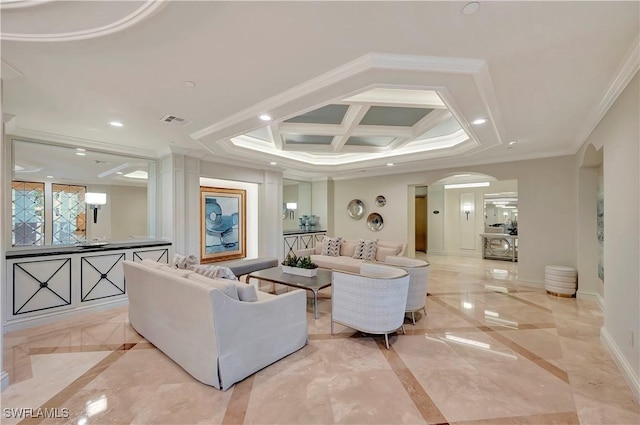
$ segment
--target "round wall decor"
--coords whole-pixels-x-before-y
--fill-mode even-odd
[[[364,204],[361,200],[357,199],[352,199],[349,203],[347,207],[347,211],[350,217],[354,219],[358,219],[362,218],[365,212],[365,208]]]
[[[378,207],[382,207],[386,205],[386,198],[382,195],[380,195],[376,197],[375,202]]]
[[[378,231],[382,229],[384,225],[383,219],[381,215],[377,213],[371,213],[367,218],[367,227],[372,231]]]

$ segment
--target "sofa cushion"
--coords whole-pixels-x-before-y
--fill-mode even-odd
[[[201,275],[197,273],[191,273],[188,277],[188,279],[216,288],[229,297],[239,301],[238,292],[236,286],[235,281],[232,280],[214,279]]]
[[[325,255],[333,257],[338,257],[340,254],[340,248],[342,237],[333,238],[325,236],[322,242],[322,246],[321,255]]]
[[[249,302],[254,302],[258,301],[258,298],[256,288],[252,285],[239,282],[235,282],[238,297],[240,301]]]
[[[338,270],[356,273],[359,273],[360,267],[362,260],[344,256],[334,257],[325,256],[319,255],[311,255],[312,261],[322,268],[334,270]]]
[[[357,246],[356,246],[353,258],[374,261],[376,257],[377,244],[378,240],[366,240],[360,239]]]
[[[397,250],[395,254],[393,255],[402,256],[406,255],[406,243],[399,242],[381,241],[379,239],[378,244],[378,248],[383,247],[388,248],[392,248]]]
[[[343,256],[353,257],[357,246],[358,246],[358,241],[348,240],[343,240],[341,243],[340,255]]]

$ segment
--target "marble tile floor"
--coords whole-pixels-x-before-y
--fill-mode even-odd
[[[416,325],[406,322],[407,335],[393,335],[390,350],[385,349],[383,337],[364,335],[339,326],[337,335],[330,335],[330,289],[324,291],[319,301],[320,317],[314,321],[310,304],[308,309],[309,345],[246,379],[224,393],[198,382],[135,332],[128,324],[126,309],[121,308],[7,334],[4,339],[4,370],[10,374],[11,384],[0,396],[3,424],[278,424],[623,424],[640,424],[640,408],[617,368],[598,338],[603,315],[595,302],[553,297],[538,289],[518,284],[516,264],[500,261],[433,256],[426,316],[418,315]],[[20,409],[32,409],[30,418],[20,417]]]

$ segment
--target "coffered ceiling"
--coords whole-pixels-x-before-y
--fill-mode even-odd
[[[366,170],[371,175],[574,154],[639,66],[640,2],[482,2],[474,14],[464,14],[464,2],[313,2],[101,1],[94,2],[5,0],[1,1],[3,110],[8,132],[21,137],[154,158],[172,151],[257,168],[283,170],[287,176],[348,178]],[[110,121],[122,121],[123,127],[109,126]]]

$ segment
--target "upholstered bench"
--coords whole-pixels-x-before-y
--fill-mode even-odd
[[[238,278],[244,275],[260,270],[278,266],[279,263],[277,258],[273,257],[260,257],[252,259],[246,259],[232,260],[213,263],[214,265],[219,266],[228,267]]]

